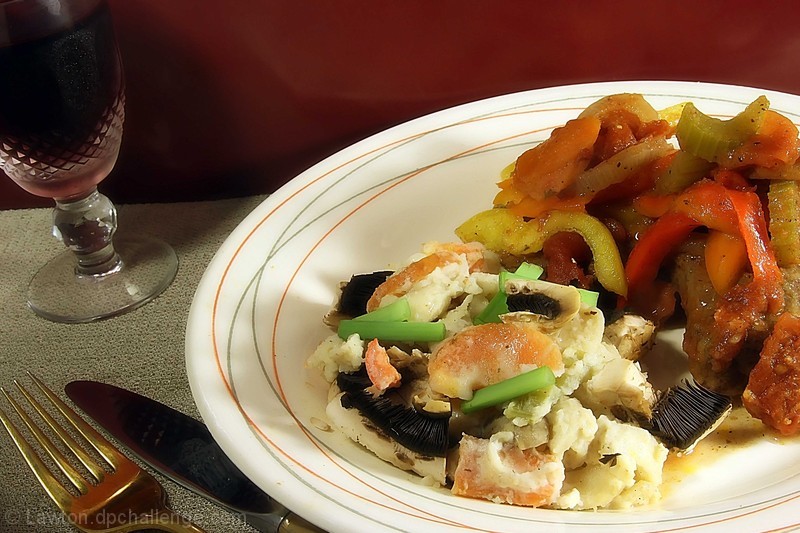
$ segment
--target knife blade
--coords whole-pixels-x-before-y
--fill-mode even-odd
[[[90,417],[144,463],[186,488],[239,515],[249,524],[260,531],[271,533],[293,533],[324,532],[271,498],[245,476],[223,452],[204,424],[159,402],[125,389],[96,381],[81,380],[70,382],[65,388],[66,395]]]

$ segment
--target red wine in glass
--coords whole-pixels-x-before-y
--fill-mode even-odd
[[[117,227],[115,206],[95,188],[110,173],[116,161],[122,137],[125,109],[124,76],[109,9],[104,0],[0,0],[0,168],[15,182],[30,193],[55,199],[54,232],[69,249],[49,262],[31,279],[27,304],[40,315],[58,322],[88,322],[133,309],[157,296],[172,282],[178,266],[175,252],[163,242],[141,236],[125,239],[112,239]]]

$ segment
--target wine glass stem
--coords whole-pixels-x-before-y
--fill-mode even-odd
[[[117,227],[117,216],[116,209],[112,202],[95,188],[83,197],[67,199],[56,199],[53,218],[54,223],[53,232],[75,255],[77,259],[75,270],[77,276],[101,277],[118,271],[122,266],[122,262],[113,245],[112,239]]]

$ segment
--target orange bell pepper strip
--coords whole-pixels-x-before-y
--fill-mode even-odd
[[[746,268],[748,261],[746,245],[740,236],[734,235],[710,229],[705,248],[705,264],[711,283],[718,295],[723,295],[737,283]]]
[[[727,194],[728,189],[716,182],[707,180],[702,180],[688,188],[678,196],[671,210],[684,213],[706,227],[729,233],[736,234],[739,229],[738,221]]]

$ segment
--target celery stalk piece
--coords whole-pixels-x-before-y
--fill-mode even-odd
[[[711,162],[719,162],[725,159],[731,150],[740,145],[757,132],[763,122],[765,114],[769,107],[769,100],[762,95],[746,107],[744,111],[732,118],[724,121],[707,115],[698,110],[691,102],[686,103],[676,128],[676,136],[682,150]]]
[[[773,247],[778,264],[782,267],[788,267],[800,264],[800,184],[795,181],[774,180],[770,182],[768,191],[769,223],[770,240]]]
[[[708,176],[714,165],[702,158],[696,156],[684,151],[678,151],[668,169],[662,174],[655,179],[654,192],[659,195],[663,195],[677,193],[682,191],[689,186],[704,177]]]
[[[555,383],[555,377],[551,369],[545,365],[536,369],[496,383],[475,391],[473,398],[465,402],[461,406],[462,412],[468,414],[484,408],[500,404],[551,385]]]
[[[354,318],[354,320],[395,322],[408,321],[411,316],[411,308],[406,298],[401,298],[389,304]]]
[[[339,324],[337,335],[344,340],[353,334],[357,334],[363,339],[377,339],[386,341],[407,342],[434,342],[444,340],[446,333],[445,323],[441,322],[394,322],[359,320],[342,320]]]

